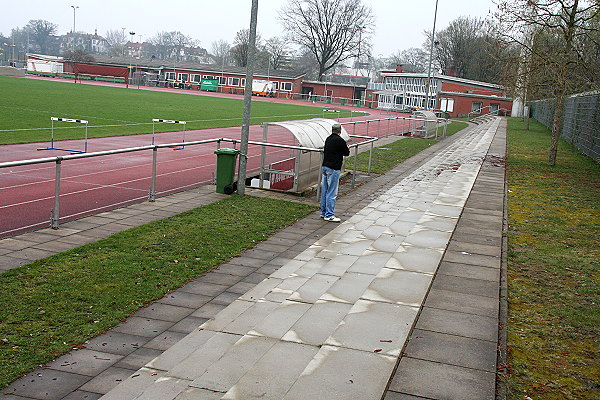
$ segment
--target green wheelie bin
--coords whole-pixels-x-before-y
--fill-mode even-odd
[[[233,193],[233,181],[235,174],[236,159],[240,151],[236,149],[226,148],[221,148],[213,152],[217,155],[216,174],[216,193],[230,194]]]

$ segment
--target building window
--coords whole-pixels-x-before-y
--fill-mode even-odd
[[[189,74],[185,73],[179,73],[178,78],[179,76],[178,80],[182,82],[187,82],[188,80]]]
[[[482,102],[472,102],[472,112],[477,114],[481,113],[483,105]]]
[[[229,77],[228,80],[228,85],[231,86],[239,86],[239,83],[240,79],[236,77]]]
[[[241,78],[240,86],[245,87],[246,81],[246,79],[245,78]]]
[[[281,90],[286,91],[291,91],[292,89],[292,82],[281,82]]]
[[[192,74],[191,77],[191,82],[195,82],[197,83],[201,82],[201,75],[197,74]]]
[[[210,75],[203,75],[203,79],[207,79],[211,80],[215,79],[214,76]]]
[[[279,89],[279,82],[277,81],[273,81],[271,82],[272,84],[273,90],[276,91]]]
[[[219,76],[218,78],[219,82],[219,85],[226,85],[227,79],[227,78],[223,76]]]
[[[165,79],[168,80],[175,80],[175,72],[165,72]]]

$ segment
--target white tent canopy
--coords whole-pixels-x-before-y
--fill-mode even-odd
[[[331,133],[332,126],[338,122],[332,119],[316,118],[315,119],[277,122],[270,122],[269,125],[275,125],[283,127],[292,133],[301,147],[315,148],[319,149],[324,147],[325,140]],[[341,136],[346,142],[350,139],[348,134],[342,125],[342,131]]]

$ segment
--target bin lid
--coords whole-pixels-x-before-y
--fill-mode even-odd
[[[214,154],[221,154],[236,155],[240,153],[240,150],[236,149],[226,148],[221,148],[214,151]]]

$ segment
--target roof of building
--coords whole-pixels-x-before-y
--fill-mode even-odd
[[[430,77],[433,79],[439,79],[447,81],[452,81],[460,83],[483,87],[496,89],[503,90],[503,86],[496,84],[473,80],[446,75],[434,74]],[[425,73],[393,72],[384,72],[382,71],[381,75],[384,76],[412,77],[419,78],[427,78],[428,75]]]
[[[170,60],[125,57],[119,56],[93,55],[95,62],[90,64],[98,64],[114,66],[122,66],[137,65],[141,67],[153,69],[163,69],[167,71],[174,68],[178,70],[186,70],[192,72],[197,72],[217,74],[226,73],[231,74],[246,75],[246,67],[229,66],[227,65],[206,64],[195,62],[181,62]],[[263,77],[269,77],[272,79],[299,79],[305,75],[292,71],[286,71],[260,68],[255,70],[254,74]]]

